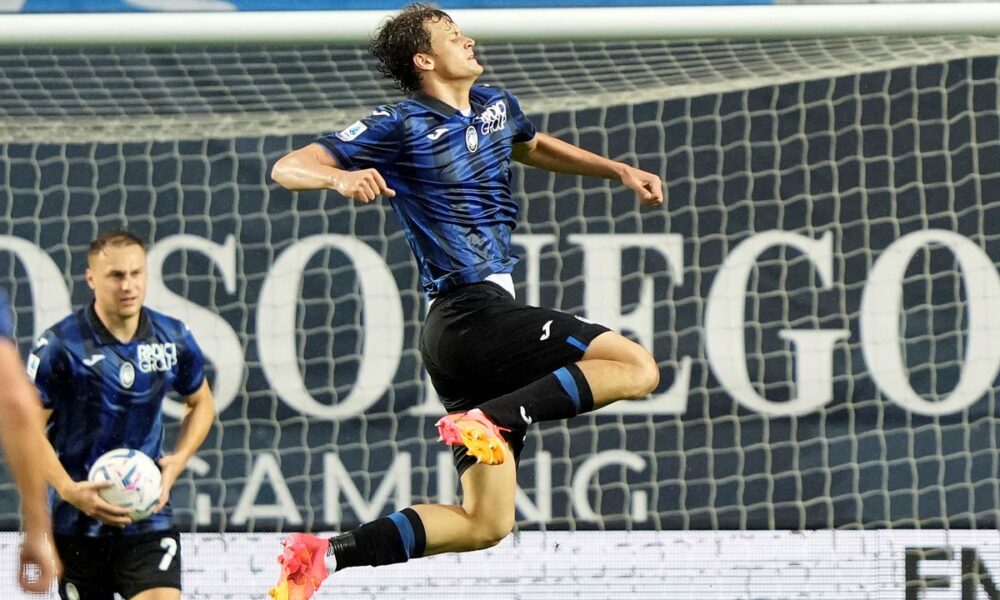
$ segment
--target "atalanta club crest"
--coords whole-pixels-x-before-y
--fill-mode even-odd
[[[119,380],[122,386],[126,388],[131,388],[135,380],[135,370],[133,366],[130,362],[123,362],[119,371]]]
[[[477,130],[475,126],[469,126],[466,131],[466,135],[465,135],[467,147],[470,152],[475,152],[478,148],[478,134]]]

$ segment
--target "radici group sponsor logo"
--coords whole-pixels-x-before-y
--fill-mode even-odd
[[[479,118],[482,122],[480,130],[483,135],[488,135],[501,130],[506,126],[507,118],[507,106],[505,101],[501,100],[492,104],[485,109]]]
[[[176,344],[172,342],[166,343],[155,343],[139,344],[137,348],[137,353],[139,370],[145,373],[170,371],[177,363],[177,353]]]

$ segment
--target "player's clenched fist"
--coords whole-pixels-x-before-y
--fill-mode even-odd
[[[653,206],[661,204],[664,198],[662,182],[657,175],[632,167],[627,167],[622,175],[621,179],[624,184],[631,189],[636,192],[642,204],[646,206]]]
[[[364,203],[371,202],[380,196],[395,197],[395,191],[388,187],[382,175],[374,168],[343,172],[334,178],[334,189],[343,196]]]

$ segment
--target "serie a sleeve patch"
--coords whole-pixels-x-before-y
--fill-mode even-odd
[[[357,121],[340,132],[335,135],[343,141],[352,141],[367,130],[367,126],[360,121]]]
[[[40,359],[37,355],[33,354],[29,354],[26,367],[26,372],[30,380],[34,382],[36,378],[38,369],[40,363]]]

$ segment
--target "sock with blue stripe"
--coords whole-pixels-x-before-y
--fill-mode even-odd
[[[422,557],[426,544],[425,531],[419,515],[410,507],[398,512],[363,525],[346,533],[331,538],[330,552],[335,561],[327,561],[329,569],[330,563],[335,562],[334,570],[338,571],[348,567],[363,566],[378,566],[405,562],[411,558]]]
[[[512,430],[512,435],[522,436],[531,423],[566,419],[593,410],[594,406],[592,391],[583,373],[575,363],[556,371],[518,390],[483,403],[479,407],[495,424]]]

